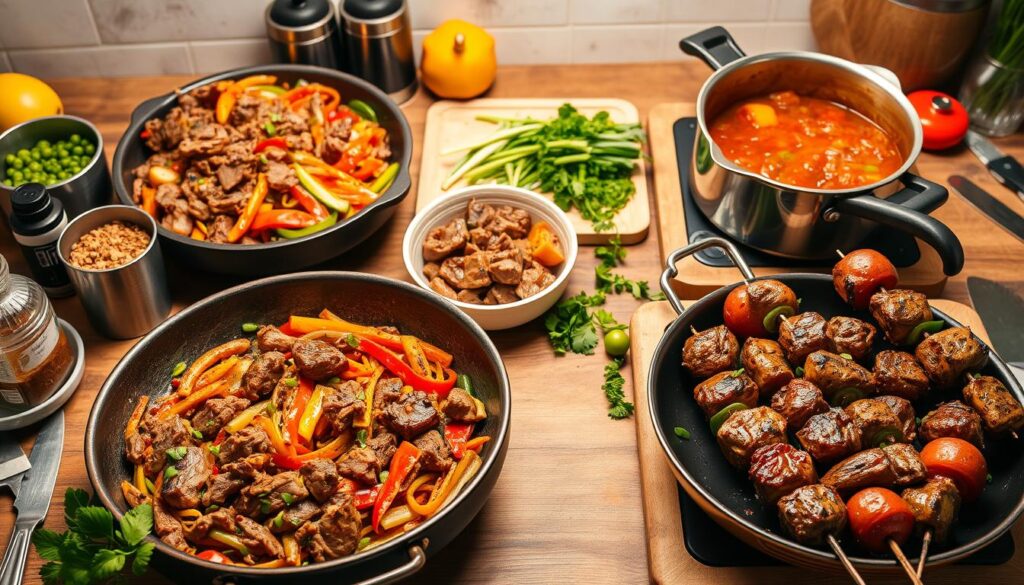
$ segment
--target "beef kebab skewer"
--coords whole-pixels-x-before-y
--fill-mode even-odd
[[[887,548],[892,552],[907,575],[915,585],[923,585],[921,579],[900,547],[909,537],[915,527],[915,517],[909,505],[896,493],[885,488],[869,487],[856,493],[847,502],[850,527],[855,538],[864,548],[876,552],[882,552]]]

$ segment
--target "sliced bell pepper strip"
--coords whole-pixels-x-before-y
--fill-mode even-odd
[[[135,465],[133,478],[135,487],[145,495],[149,495],[144,469],[142,465]]]
[[[420,376],[427,378],[431,378],[430,364],[417,337],[406,335],[402,335],[401,340],[406,360],[413,371]]]
[[[221,430],[230,433],[234,433],[249,425],[255,417],[266,412],[267,407],[270,403],[268,399],[250,406],[237,415],[224,426]],[[215,444],[218,442],[215,439]]]
[[[923,335],[925,333],[935,333],[941,330],[945,323],[943,320],[933,320],[931,321],[925,321],[915,326],[907,337],[904,343],[906,345],[916,345]]]
[[[384,192],[394,182],[400,168],[400,163],[391,163],[376,179],[370,186],[370,190],[379,194]]]
[[[372,519],[372,526],[375,532],[379,532],[381,518],[387,511],[399,493],[401,487],[419,459],[421,450],[411,443],[404,441],[399,446],[391,461],[387,478],[383,485],[373,506]]]
[[[222,564],[234,564],[218,551],[210,549],[207,549],[197,554],[196,556],[201,559],[211,562]]]
[[[219,380],[223,378],[238,363],[239,359],[237,355],[233,355],[216,364],[201,375],[196,382],[195,389],[199,389]]]
[[[461,459],[465,450],[465,444],[471,436],[475,425],[470,423],[449,423],[444,426],[444,435],[451,449],[452,456],[457,459]]]
[[[290,444],[294,449],[298,444],[299,435],[298,430],[300,420],[313,393],[313,383],[306,378],[300,376],[291,405],[285,416],[284,423],[284,432],[283,437],[286,444]]]
[[[465,444],[465,450],[468,451],[478,452],[482,447],[485,444],[490,441],[490,436],[481,436],[473,439],[469,441]]]
[[[209,350],[194,361],[181,377],[181,382],[177,391],[178,395],[184,397],[189,395],[195,387],[197,382],[203,373],[214,365],[221,361],[249,350],[251,343],[249,339],[240,338],[225,343]]]
[[[313,196],[326,206],[343,214],[349,212],[350,206],[348,202],[335,196],[298,163],[293,163],[293,167],[300,182]]]
[[[373,488],[369,488],[355,491],[353,495],[355,505],[357,509],[362,510],[372,508],[378,496],[383,484],[376,484]]]
[[[155,197],[156,189],[147,185],[141,187],[142,193],[142,204],[143,210],[156,220],[157,218],[157,205]]]
[[[265,431],[269,439],[277,454],[287,457],[294,457],[294,450],[285,441],[277,425],[270,419],[263,415],[259,415],[253,418],[252,423]]]
[[[299,229],[315,225],[318,221],[314,216],[303,211],[292,209],[272,209],[268,210],[262,210],[255,216],[250,229],[255,232],[270,229]]]
[[[367,439],[372,438],[372,428],[371,424],[372,420],[372,409],[374,401],[374,395],[376,386],[383,373],[384,369],[378,366],[375,370],[372,376],[369,380],[366,388],[364,392],[366,405],[362,417],[358,420],[353,420],[353,426],[367,429]]]
[[[297,432],[308,444],[312,444],[312,438],[323,411],[323,399],[325,395],[325,387],[321,385],[316,385],[306,403],[299,421]]]
[[[479,456],[474,451],[469,451],[463,459],[445,476],[439,488],[435,489],[427,503],[421,505],[412,498],[407,498],[407,504],[412,511],[424,517],[428,517],[437,512],[450,497],[455,489],[459,486],[469,468],[479,460]]]
[[[219,381],[191,393],[186,397],[170,406],[170,407],[160,413],[160,419],[167,419],[173,416],[186,413],[211,398],[225,394],[230,388],[230,384],[225,381]]]
[[[351,174],[354,178],[364,182],[370,179],[381,169],[385,166],[385,162],[373,157],[369,157],[358,162]]]
[[[254,154],[258,154],[272,147],[278,148],[284,150],[288,150],[288,145],[286,139],[283,137],[275,137],[262,140],[254,147],[253,152]]]
[[[348,119],[354,122],[359,120],[359,116],[346,106],[340,105],[335,109],[330,111],[327,116],[328,123],[341,119]],[[143,137],[144,139],[149,137]]]
[[[446,377],[440,380],[436,380],[419,375],[407,364],[401,360],[399,356],[382,346],[368,339],[362,338],[359,342],[359,350],[376,359],[385,367],[396,375],[406,384],[417,390],[421,390],[435,395],[440,399],[444,399],[455,383],[457,376],[450,368],[445,370]]]
[[[342,171],[328,164],[316,156],[302,152],[293,152],[291,156],[293,161],[296,163],[319,170],[328,175],[340,180],[357,186],[361,186],[361,182]]]
[[[280,86],[268,84],[259,84],[251,87],[251,89],[255,89],[261,91],[270,93],[279,96],[285,93],[287,91]]]
[[[361,337],[367,338],[390,349],[398,351],[403,349],[400,336],[382,331],[374,327],[360,325],[346,321],[337,315],[327,310],[323,310],[320,314],[320,319],[292,316],[289,322],[294,330],[303,334],[318,330],[332,330],[353,333]],[[453,360],[453,355],[421,339],[421,344],[426,355],[431,361],[440,362],[442,366],[449,367]],[[295,323],[298,318],[299,324]]]
[[[291,566],[300,566],[302,562],[301,560],[300,547],[296,538],[292,534],[287,534],[282,537],[282,545],[285,553],[285,557],[284,561]]]
[[[297,239],[322,231],[331,227],[337,223],[338,216],[337,212],[332,212],[328,217],[310,226],[298,229],[290,229],[278,228],[275,232],[281,237],[287,239]]]
[[[149,395],[142,395],[139,399],[137,404],[130,417],[125,429],[124,434],[126,438],[132,435],[137,431],[142,418],[149,401]]]
[[[198,227],[194,227],[189,237],[195,240],[202,241],[206,240],[206,236]]]
[[[290,194],[306,212],[311,213],[319,222],[325,219],[331,214],[325,207],[311,195],[304,188],[299,185],[294,185],[291,189]]]
[[[375,123],[378,122],[378,118],[373,108],[368,104],[362,100],[354,99],[348,102],[347,106],[350,109],[362,118],[371,121]]]
[[[260,173],[257,178],[257,182],[246,206],[233,227],[230,229],[227,237],[228,241],[233,243],[239,241],[248,232],[255,217],[266,196],[268,189],[267,177],[265,173]]]
[[[207,535],[209,539],[222,544],[239,552],[244,556],[249,554],[249,550],[245,544],[236,535],[222,531],[218,529],[211,529]]]
[[[280,453],[273,454],[272,459],[275,465],[282,468],[292,470],[297,470],[302,466],[304,462],[314,459],[335,459],[341,456],[350,446],[348,442],[349,438],[343,435],[336,438],[326,445],[314,451],[298,455],[292,455]]]
[[[247,88],[258,85],[273,85],[276,81],[276,76],[268,75],[253,75],[234,82],[226,81],[222,89],[215,107],[215,116],[218,123],[222,124],[226,124],[237,100],[238,95]]]

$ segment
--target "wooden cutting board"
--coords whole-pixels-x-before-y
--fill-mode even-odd
[[[649,370],[657,346],[665,329],[677,317],[667,302],[645,304],[635,311],[630,323],[632,372],[636,418],[636,424],[648,561],[651,582],[660,584],[679,583],[702,585],[709,583],[728,585],[746,583],[790,585],[794,583],[820,585],[835,585],[848,582],[845,577],[788,566],[714,568],[701,564],[688,553],[684,544],[677,483],[658,441],[649,413],[646,392]],[[923,577],[929,585],[941,584],[960,585],[967,583],[1020,583],[1024,577],[1024,552],[1019,548],[1010,562],[997,566],[948,566],[928,570]],[[939,299],[930,301],[932,305],[969,327],[983,340],[988,342],[987,334],[977,313],[971,307],[952,301]],[[1013,533],[1017,543],[1024,542],[1024,522],[1018,522]],[[871,577],[869,583],[907,583],[906,579],[886,579]]]
[[[444,195],[441,185],[465,152],[443,156],[445,150],[485,139],[497,130],[497,125],[475,119],[480,115],[492,115],[506,117],[531,117],[544,120],[556,117],[558,108],[565,103],[572,103],[583,115],[592,116],[601,111],[608,111],[613,121],[621,123],[640,122],[638,109],[627,100],[608,98],[576,98],[554,99],[506,98],[502,99],[479,99],[466,102],[438,101],[428,109],[422,149],[416,206],[417,212],[437,198]],[[614,219],[623,244],[634,244],[646,239],[651,220],[648,199],[646,162],[642,157],[633,176],[636,192],[630,201]],[[605,244],[615,232],[599,233],[573,209],[569,214],[575,228],[580,244]],[[453,189],[465,183],[458,183]]]

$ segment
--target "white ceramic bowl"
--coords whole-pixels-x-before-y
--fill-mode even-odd
[[[432,202],[415,216],[406,230],[403,245],[403,255],[406,268],[413,280],[424,289],[433,292],[423,274],[424,260],[422,254],[422,245],[428,233],[433,229],[465,214],[466,208],[471,199],[494,205],[509,205],[526,210],[534,222],[543,220],[552,226],[563,248],[565,261],[553,270],[556,277],[555,282],[534,296],[511,303],[499,305],[478,305],[446,299],[467,314],[486,330],[500,330],[522,325],[540,316],[558,301],[568,284],[568,277],[575,265],[578,251],[577,236],[568,217],[548,198],[525,189],[501,185],[481,185],[460,188],[442,196]]]

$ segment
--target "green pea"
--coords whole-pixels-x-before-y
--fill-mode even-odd
[[[18,170],[14,170],[10,172],[9,171],[8,175],[11,179],[12,178],[17,181],[23,179],[24,176],[22,172]]]
[[[69,138],[70,142],[73,144],[78,144],[80,143],[82,139],[80,135],[76,133],[77,134],[72,134]]]
[[[58,179],[56,175],[52,174],[48,174],[46,178],[46,185],[50,185],[54,184],[58,182]]]
[[[80,172],[82,168],[80,165],[75,164],[71,166],[70,171],[74,174],[76,174]]]
[[[38,150],[33,149],[30,153],[30,159],[34,161],[38,161],[42,158]]]
[[[80,146],[74,146],[72,149],[72,153],[75,155],[80,156],[84,154],[84,149]]]
[[[42,168],[42,166],[38,161],[34,160],[29,165],[29,169],[34,172],[39,172]]]
[[[5,156],[5,161],[7,165],[12,165],[17,159],[16,155],[10,153]]]
[[[89,143],[84,144],[85,153],[90,156],[94,154],[96,150],[96,148],[93,144]]]
[[[17,151],[17,157],[23,160],[27,160],[30,158],[30,154],[31,154],[29,150],[22,148]]]
[[[72,175],[68,172],[66,171],[62,171],[58,173],[58,178],[59,176],[60,180],[65,180],[71,176]]]
[[[42,149],[42,156],[46,158],[52,158],[54,154],[54,153],[53,149],[47,146]]]
[[[45,139],[38,141],[37,146],[44,148],[51,147],[51,143],[47,140]]]
[[[15,158],[11,165],[13,167],[16,169],[20,169],[24,167],[24,160],[20,158]]]
[[[59,147],[57,151],[59,157],[64,158],[70,156],[70,152],[67,148],[61,147]]]

